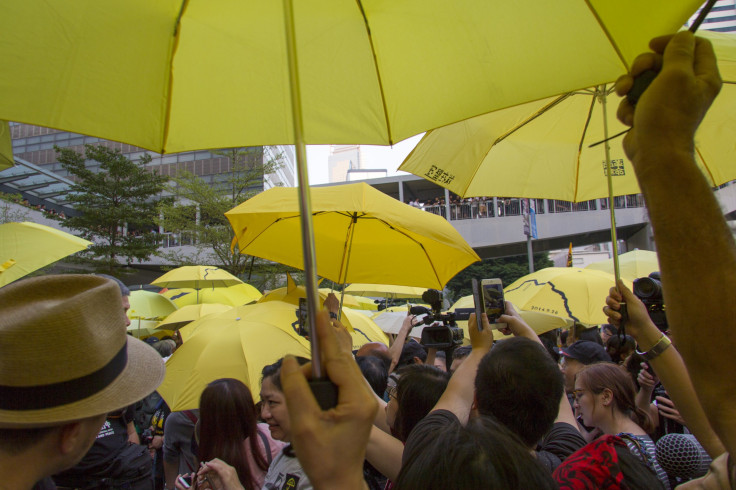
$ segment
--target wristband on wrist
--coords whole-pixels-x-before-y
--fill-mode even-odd
[[[657,357],[663,353],[666,349],[670,347],[671,343],[670,339],[665,335],[663,334],[657,342],[646,352],[642,352],[637,349],[636,353],[640,355],[647,361],[649,361]]]

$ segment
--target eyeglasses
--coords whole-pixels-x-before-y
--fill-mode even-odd
[[[580,399],[587,390],[579,389],[573,391],[573,395],[576,401],[580,400]]]
[[[392,398],[397,399],[397,386],[393,385],[389,385],[388,387],[387,385],[386,391],[389,397]]]

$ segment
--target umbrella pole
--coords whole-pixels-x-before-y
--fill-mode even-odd
[[[299,183],[298,190],[303,253],[309,324],[315,329],[318,308],[316,270],[316,257],[314,247],[314,236],[306,159],[306,149],[303,137],[303,124],[296,47],[294,17],[292,0],[284,0],[285,31],[286,35],[293,124],[298,179]],[[321,351],[317,335],[312,334],[310,338],[311,350],[311,363],[313,379],[318,380],[326,378],[321,359]]]
[[[598,90],[598,96],[602,106],[604,137],[604,146],[606,165],[606,172],[608,189],[609,207],[611,227],[611,234],[614,272],[616,283],[620,278],[620,271],[618,253],[618,248],[616,226],[613,187],[610,154],[610,145],[608,139],[607,112],[607,90],[605,86],[600,86]]]

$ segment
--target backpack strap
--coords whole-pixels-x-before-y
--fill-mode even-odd
[[[184,410],[183,413],[192,423],[196,425],[196,424],[198,420],[197,416],[190,410]]]
[[[266,435],[261,432],[261,431],[257,429],[257,432],[263,442],[267,460],[268,465],[270,466],[273,458],[270,448],[270,444]]]

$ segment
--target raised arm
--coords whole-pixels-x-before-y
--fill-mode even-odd
[[[389,374],[391,374],[397,365],[400,359],[401,353],[407,337],[414,325],[413,322],[415,315],[408,314],[404,320],[401,328],[394,341],[389,348],[389,354],[391,358],[391,364],[389,370]]]
[[[626,94],[632,85],[632,77],[651,67],[660,72],[639,100],[635,111],[625,99],[619,107],[618,116],[626,124],[634,126],[624,139],[624,149],[633,163],[640,186],[645,197],[658,251],[668,322],[704,411],[720,439],[733,455],[736,450],[736,377],[728,375],[736,370],[736,338],[733,334],[734,321],[733,292],[736,287],[736,245],[711,188],[696,165],[694,157],[694,136],[697,128],[722,86],[713,49],[708,41],[695,38],[687,31],[654,40],[649,44],[654,52],[638,57],[632,67],[632,73],[619,79],[616,86],[618,94]]]
[[[688,428],[710,455],[715,458],[726,450],[713,429],[699,401],[685,365],[677,349],[672,345],[659,354],[647,361],[659,378],[686,423]],[[627,332],[635,338],[640,351],[649,352],[665,335],[652,323],[644,305],[621,281],[617,288],[611,288],[604,311],[609,317],[610,323],[620,326],[620,315],[617,311],[622,299],[626,301],[629,319],[625,326]]]
[[[435,406],[432,410],[447,410],[455,414],[463,425],[467,423],[474,399],[475,381],[478,365],[483,357],[490,349],[493,343],[493,336],[486,314],[482,315],[483,330],[479,333],[476,322],[475,314],[471,314],[468,323],[468,327],[472,348],[471,354],[467,358],[454,373],[445,391]]]

